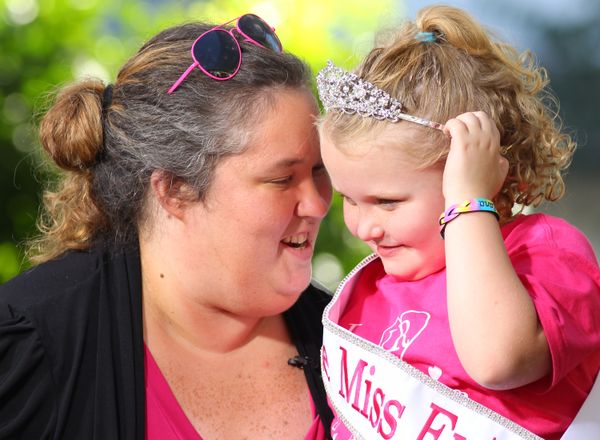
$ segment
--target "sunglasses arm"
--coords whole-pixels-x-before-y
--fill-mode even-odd
[[[195,68],[198,66],[198,62],[193,62],[188,68],[170,88],[167,93],[172,94],[193,70]]]

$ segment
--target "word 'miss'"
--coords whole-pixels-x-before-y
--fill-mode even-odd
[[[408,401],[402,402],[397,398],[391,398],[398,389],[391,380],[383,380],[377,377],[377,369],[375,365],[369,365],[367,361],[359,358],[352,371],[348,369],[348,351],[342,346],[338,346],[341,352],[339,370],[339,385],[336,390],[341,398],[342,404],[347,404],[351,409],[352,415],[347,414],[347,418],[361,417],[366,419],[377,435],[384,440],[392,439],[401,427],[401,423],[411,424],[418,423],[417,429],[409,429],[418,433],[413,440],[436,440],[440,439],[467,440],[467,438],[454,431],[457,425],[458,415],[430,401],[428,407],[416,410],[420,415],[416,420],[402,419],[407,409]],[[325,380],[331,382],[327,352],[323,346],[322,357],[322,363]],[[415,411],[409,411],[414,415]],[[403,435],[403,439],[408,438]]]

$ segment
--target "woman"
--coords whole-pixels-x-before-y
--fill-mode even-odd
[[[283,53],[275,33],[258,16],[244,15],[233,28],[194,23],[168,29],[151,39],[121,70],[113,87],[90,79],[64,89],[39,126],[42,145],[62,171],[58,185],[45,194],[45,213],[40,220],[42,234],[35,244],[37,266],[0,288],[0,438],[111,438],[140,439],[199,438],[326,438],[329,416],[318,374],[321,312],[329,296],[310,285],[312,249],[321,220],[330,206],[331,188],[321,160],[314,118],[318,111],[309,87],[309,69],[293,55]]]

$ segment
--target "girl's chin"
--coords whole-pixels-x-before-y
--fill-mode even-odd
[[[383,264],[386,274],[390,275],[402,281],[417,281],[442,270],[444,266],[438,267],[420,265],[408,266],[405,264],[400,264],[399,262],[382,259]]]

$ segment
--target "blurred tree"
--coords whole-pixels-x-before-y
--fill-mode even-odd
[[[600,256],[600,205],[590,202],[600,187],[600,175],[597,171],[600,161],[600,127],[597,108],[600,97],[600,53],[597,48],[600,43],[600,3],[595,0],[565,0],[520,2],[516,0],[510,0],[510,5],[495,3],[495,10],[486,9],[488,14],[494,13],[495,19],[519,28],[521,49],[532,49],[541,65],[547,69],[551,87],[559,100],[560,115],[564,126],[579,143],[571,165],[566,174],[566,195],[557,203],[543,203],[538,210],[562,217],[582,230],[589,239],[596,252]],[[481,2],[472,1],[473,5],[483,9]]]
[[[349,0],[343,3],[327,2],[275,1],[256,2],[245,0],[172,2],[157,0],[0,0],[0,156],[0,207],[0,282],[7,280],[28,266],[23,253],[23,242],[35,232],[35,224],[43,182],[53,177],[51,168],[45,167],[36,136],[36,123],[48,104],[48,98],[61,85],[86,75],[96,76],[107,82],[111,81],[124,61],[148,38],[164,27],[186,21],[202,19],[218,23],[249,11],[256,13],[276,27],[285,49],[302,57],[317,71],[331,57],[340,65],[352,66],[371,45],[373,31],[395,16],[394,2],[390,0],[372,0],[367,9],[361,0]],[[340,201],[336,197],[333,210],[324,223],[317,247],[316,274],[327,285],[332,286],[368,251],[347,234],[341,214]]]
[[[542,36],[543,47],[540,56],[543,65],[547,66],[550,76],[552,88],[560,100],[560,113],[565,126],[574,136],[578,143],[578,147],[566,176],[566,195],[558,203],[544,205],[540,208],[549,213],[562,217],[582,230],[590,240],[597,256],[600,256],[600,204],[591,201],[598,196],[600,185],[600,175],[597,170],[600,165],[600,119],[598,115],[598,103],[600,99],[600,54],[598,50],[600,42],[600,3],[595,0],[578,0],[575,6],[579,16],[577,20],[565,21],[560,16],[553,21],[533,21]],[[537,14],[531,13],[531,18]]]
[[[3,159],[0,163],[0,204],[4,215],[0,215],[0,282],[13,276],[28,265],[23,256],[23,241],[33,233],[41,189],[39,184],[51,175],[43,168],[38,148],[36,129],[37,115],[44,110],[47,96],[56,88],[82,74],[87,73],[104,78],[122,62],[124,50],[122,43],[113,36],[109,19],[114,9],[104,6],[100,12],[97,2],[59,0],[38,2],[34,0],[1,0],[0,16],[0,153]],[[127,23],[127,15],[123,13],[123,23]],[[132,29],[126,24],[122,29]]]

